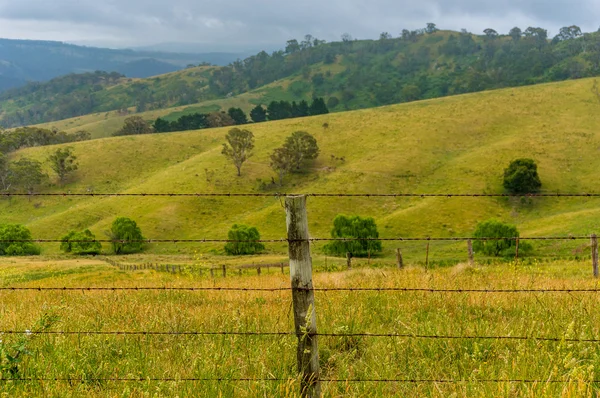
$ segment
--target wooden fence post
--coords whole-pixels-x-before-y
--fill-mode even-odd
[[[257,275],[260,276],[261,274],[261,268],[259,264],[257,267]]]
[[[517,237],[516,240],[516,247],[515,260],[515,264],[518,264],[519,248],[519,237]]]
[[[429,267],[429,255],[430,243],[428,240],[426,250],[426,259],[425,268],[428,269]]]
[[[297,356],[298,368],[301,375],[301,396],[311,398],[321,397],[319,359],[317,336],[316,315],[312,276],[312,260],[310,250],[307,215],[306,210],[306,196],[291,196],[286,198],[285,203],[289,250],[291,284],[292,288],[295,330],[298,339]]]
[[[472,266],[474,266],[474,259],[473,244],[471,239],[470,238],[467,242],[468,256],[469,265]]]
[[[224,263],[222,266],[222,274],[225,279],[226,276],[226,266]]]
[[[213,268],[210,268],[210,272],[211,278],[214,278],[214,272]]]
[[[593,266],[593,273],[595,278],[598,278],[599,274],[598,265],[598,243],[597,234],[592,234],[591,237],[592,260]]]
[[[397,264],[398,268],[403,268],[404,264],[403,265],[403,260],[402,253],[400,248],[397,248],[396,253]]]
[[[352,254],[349,252],[348,251],[346,256],[347,258],[347,268],[350,269],[352,268]]]
[[[284,263],[280,263],[281,273],[284,274],[285,274],[284,267]]]

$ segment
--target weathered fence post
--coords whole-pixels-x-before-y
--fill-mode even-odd
[[[425,268],[428,269],[429,267],[429,257],[430,243],[428,240],[426,248],[426,259]]]
[[[239,276],[242,276],[242,268],[239,268],[238,270]]]
[[[471,239],[469,239],[468,241],[467,239],[468,258],[469,264],[470,266],[474,266],[474,259],[473,244]]]
[[[222,266],[222,274],[225,279],[226,276],[226,266],[224,263]]]
[[[285,274],[284,267],[284,263],[280,263],[281,273],[284,274]]]
[[[403,260],[402,253],[400,248],[397,248],[396,253],[397,264],[398,268],[403,268],[404,264],[403,265]]]
[[[516,240],[516,247],[515,260],[515,264],[518,264],[519,248],[519,237],[517,237]]]
[[[598,241],[597,236],[598,235],[595,234],[591,235],[591,247],[592,253],[593,273],[595,278],[598,278],[599,274],[598,265]]]
[[[210,272],[211,278],[214,278],[214,272],[213,268],[210,268]]]
[[[347,268],[350,269],[352,268],[352,254],[349,252],[348,251],[346,256],[347,258]]]
[[[260,276],[261,274],[261,268],[259,264],[257,267],[257,275]]]
[[[306,210],[306,196],[291,196],[286,198],[285,203],[289,250],[291,284],[292,288],[295,330],[298,339],[297,356],[298,368],[301,375],[301,396],[311,398],[321,397],[320,381],[319,356],[317,338],[316,315],[312,276],[312,260],[310,250],[307,215]]]

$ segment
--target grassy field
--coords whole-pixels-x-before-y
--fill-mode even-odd
[[[242,167],[242,177],[236,177],[235,169],[220,152],[227,129],[213,129],[180,133],[110,138],[72,144],[79,161],[79,170],[64,187],[53,185],[47,192],[252,192],[256,193],[297,192],[334,192],[365,193],[416,192],[420,193],[453,192],[502,193],[502,172],[510,161],[518,157],[532,157],[538,164],[544,192],[596,192],[596,173],[600,166],[599,103],[590,91],[591,79],[496,91],[359,111],[249,125],[256,138],[255,155]],[[101,239],[116,216],[129,216],[137,221],[146,237],[156,239],[224,239],[233,223],[245,223],[258,227],[264,239],[285,238],[285,213],[278,198],[61,198],[34,197],[0,201],[3,222],[25,223],[37,238],[57,239],[72,229],[89,228]],[[517,200],[488,198],[442,198],[386,199],[364,198],[310,198],[308,205],[310,230],[313,237],[328,237],[334,216],[341,213],[375,217],[382,237],[469,236],[478,222],[493,217],[516,224],[523,236],[589,234],[600,231],[600,208],[595,198]],[[275,175],[269,167],[269,153],[296,130],[306,130],[317,138],[322,153],[308,172],[289,176],[282,187],[270,184]],[[535,256],[576,256],[588,254],[587,242],[558,241],[534,243]],[[168,243],[152,245],[147,250],[153,254],[188,254],[198,250],[219,254],[223,246],[211,245],[194,246]],[[465,243],[439,243],[431,245],[431,259],[465,259]],[[425,259],[425,244],[401,243],[407,259],[416,263]],[[27,156],[44,161],[55,146],[19,150],[12,158]],[[392,259],[399,244],[385,243],[383,257]],[[285,245],[269,244],[267,254],[285,254]],[[45,254],[58,253],[58,245],[43,246]],[[316,253],[323,253],[321,244],[315,246]]]
[[[600,316],[596,310],[598,293],[491,293],[371,292],[328,291],[315,293],[319,333],[398,333],[409,337],[322,336],[318,339],[322,377],[341,381],[323,383],[324,397],[430,396],[435,397],[593,397],[599,393],[600,355],[598,343],[569,341],[599,338]],[[105,397],[181,397],[204,396],[243,397],[271,396],[290,397],[298,396],[295,361],[295,336],[181,335],[3,334],[0,345],[11,354],[13,344],[22,344],[29,352],[17,365],[16,378],[70,378],[84,381],[2,382],[0,396]],[[146,332],[289,332],[293,330],[290,292],[144,291],[2,291],[0,295],[0,331],[39,331],[40,320],[45,320],[47,331]],[[402,270],[366,267],[344,272],[316,272],[315,288],[366,287],[382,288],[411,287],[434,289],[571,289],[598,288],[597,282],[589,277],[589,263],[558,262],[550,264],[525,266],[512,264],[471,268],[464,265],[434,270],[412,267]],[[272,288],[289,287],[289,276],[276,273],[259,276],[201,278],[196,275],[174,275],[152,271],[122,272],[98,259],[7,258],[0,260],[0,287],[231,287]],[[357,379],[412,379],[443,380],[447,382],[350,382]],[[451,339],[447,336],[466,337],[525,336],[524,340],[504,340],[491,338]],[[187,378],[223,379],[212,382],[181,381]],[[230,381],[230,379],[283,379],[279,381]],[[526,382],[482,382],[496,379],[530,380]],[[143,381],[105,381],[116,378],[135,378]],[[555,338],[559,341],[544,341],[540,338]],[[445,336],[434,339],[416,336]]]

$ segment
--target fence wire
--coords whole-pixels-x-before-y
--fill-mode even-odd
[[[425,335],[410,333],[370,333],[366,332],[362,333],[313,333],[309,332],[298,334],[294,332],[286,332],[282,331],[266,332],[222,331],[186,331],[182,332],[164,331],[34,331],[0,330],[0,334],[13,335],[95,335],[104,336],[108,335],[121,336],[234,336],[257,337],[305,336],[314,337],[341,337],[390,338],[448,340],[504,340],[558,342],[589,343],[600,343],[600,339],[592,338],[546,337],[542,336],[495,336],[491,335],[485,336],[457,335]]]

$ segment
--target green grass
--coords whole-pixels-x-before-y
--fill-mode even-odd
[[[600,105],[589,90],[592,80],[570,82],[496,91],[323,116],[249,125],[256,138],[255,155],[242,167],[242,177],[236,177],[234,168],[220,152],[227,129],[210,129],[191,132],[111,138],[72,144],[81,166],[72,181],[63,187],[52,186],[49,192],[227,192],[324,192],[375,193],[408,192],[430,193],[441,192],[502,193],[502,172],[510,161],[518,157],[532,157],[538,164],[544,192],[597,192],[596,176],[600,163],[597,153],[600,144],[598,112]],[[244,223],[258,227],[263,238],[285,238],[285,212],[277,198],[37,198],[4,200],[0,204],[3,222],[25,223],[37,238],[59,238],[72,229],[89,228],[101,238],[116,216],[129,216],[137,221],[146,237],[171,239],[224,238],[233,223]],[[477,198],[376,199],[372,198],[310,198],[308,204],[310,231],[313,237],[328,237],[334,217],[340,213],[375,217],[382,237],[469,236],[478,222],[493,217],[516,224],[523,236],[590,234],[600,230],[600,209],[597,199],[540,198],[523,202],[511,199]],[[322,153],[308,173],[288,177],[283,187],[269,187],[273,173],[269,167],[269,153],[295,130],[306,130],[317,138]],[[536,256],[573,256],[588,251],[583,242],[534,243]],[[431,259],[465,259],[465,243],[434,243],[431,248]],[[425,243],[386,243],[383,258],[393,258],[396,246],[403,247],[408,259],[421,260],[425,258]],[[196,250],[222,250],[217,244],[200,246],[161,244],[148,247],[151,253],[190,253]],[[43,161],[54,147],[43,147],[16,152],[14,158],[26,155]],[[285,245],[272,244],[267,247],[269,253],[286,253]],[[58,244],[43,247],[46,253],[57,252]],[[320,253],[323,246],[317,243],[315,250]]]
[[[273,396],[298,397],[294,336],[86,335],[57,335],[30,335],[25,342],[30,353],[17,367],[22,378],[75,378],[84,382],[2,382],[2,392],[8,396],[102,397],[109,396],[209,396],[238,397]],[[412,337],[323,337],[318,338],[323,379],[417,379],[460,380],[455,383],[411,383],[323,382],[323,397],[448,396],[488,397],[492,396],[591,397],[598,394],[600,355],[595,343],[561,341],[473,339],[431,339]],[[596,293],[462,293],[330,291],[316,293],[317,326],[320,333],[392,333],[433,336],[523,336],[568,339],[597,339],[600,333]],[[0,303],[0,330],[29,331],[44,314],[58,317],[51,331],[260,332],[293,331],[290,292],[90,291],[2,291]],[[414,266],[403,270],[358,268],[352,271],[314,274],[316,288],[352,287],[416,287],[436,289],[476,289],[595,288],[587,262],[558,262],[526,266],[510,264],[473,268],[462,266],[427,271]],[[262,287],[288,287],[289,276],[276,273],[260,276],[201,278],[196,275],[174,275],[151,271],[124,272],[92,259],[73,260],[29,258],[0,260],[1,286],[24,287]],[[154,378],[222,378],[222,382],[150,381]],[[534,379],[538,383],[481,383],[485,379]],[[282,378],[282,382],[230,382],[230,378]],[[141,382],[93,381],[99,378],[142,378]],[[10,347],[20,336],[3,335],[2,344]]]

